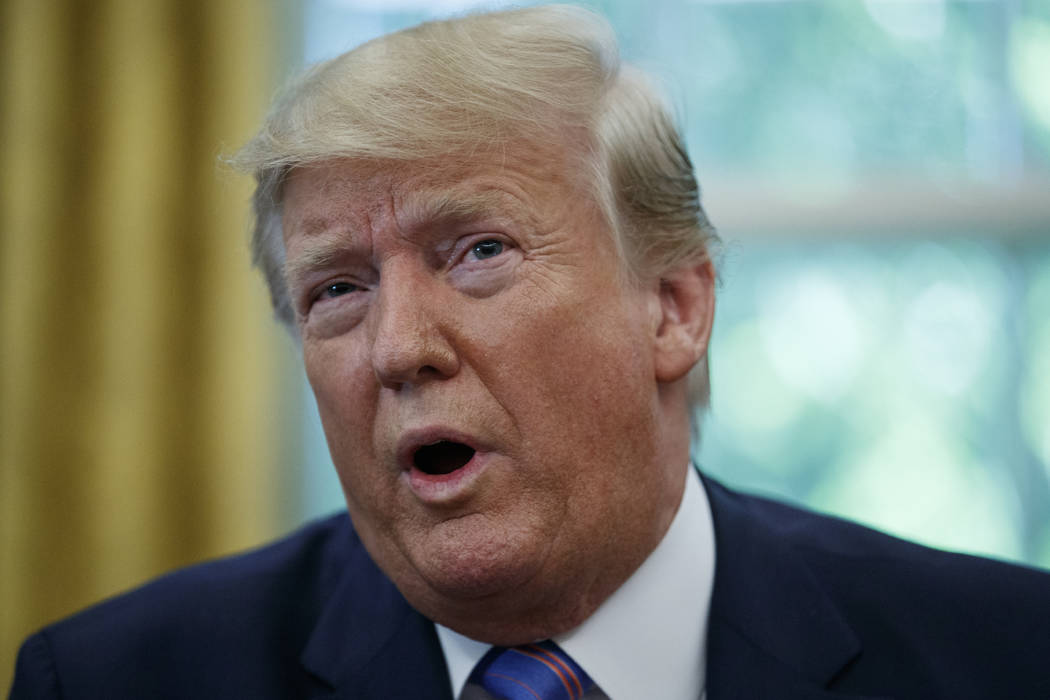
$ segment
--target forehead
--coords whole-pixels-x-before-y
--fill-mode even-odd
[[[288,181],[285,197],[285,214],[296,234],[307,236],[322,233],[333,226],[343,224],[372,229],[385,224],[393,224],[399,228],[411,228],[429,222],[473,219],[490,212],[527,209],[527,202],[539,195],[529,185],[504,176],[490,176],[482,172],[456,172],[432,170],[422,166],[373,164],[353,161],[333,161],[297,171]]]
[[[285,237],[293,234],[307,236],[341,225],[374,227],[383,223],[405,228],[438,220],[465,220],[498,213],[517,218],[558,214],[591,198],[587,170],[569,149],[532,145],[448,157],[412,160],[333,159],[297,168],[290,173],[284,188]]]

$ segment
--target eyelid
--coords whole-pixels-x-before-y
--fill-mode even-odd
[[[450,264],[454,265],[469,255],[475,246],[486,241],[497,241],[503,244],[504,248],[503,252],[516,247],[511,239],[505,235],[493,232],[485,232],[464,237],[455,247],[453,253],[450,257]],[[480,260],[475,262],[485,262]],[[496,258],[501,257],[497,254]]]
[[[308,287],[309,291],[304,297],[304,310],[308,310],[316,303],[327,299],[324,295],[329,288],[335,285],[345,284],[355,288],[340,296],[348,296],[357,292],[367,291],[368,286],[358,281],[355,281],[344,276],[332,277],[319,284]],[[331,297],[332,300],[339,297]]]
[[[334,287],[344,285],[351,288],[346,293],[350,293],[363,290],[361,285],[345,280],[336,280],[322,285],[318,291],[318,296],[326,294]]]

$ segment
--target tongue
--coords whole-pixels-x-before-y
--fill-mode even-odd
[[[471,459],[475,453],[474,449],[461,443],[446,441],[441,441],[434,444],[421,447],[416,452],[413,459],[415,467],[425,473],[435,475],[448,474],[466,465]]]

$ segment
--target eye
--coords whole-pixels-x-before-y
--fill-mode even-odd
[[[494,257],[503,252],[504,245],[501,241],[493,239],[487,239],[474,245],[471,250],[476,259],[482,260]]]
[[[324,298],[332,298],[345,295],[361,289],[359,286],[348,282],[338,282],[327,285],[321,292],[320,296]]]

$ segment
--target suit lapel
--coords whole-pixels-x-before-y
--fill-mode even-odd
[[[708,700],[776,697],[781,700],[829,700],[843,696],[826,689],[836,675],[861,653],[861,643],[804,562],[757,510],[762,502],[733,493],[705,476],[704,483],[711,506],[716,542],[716,571],[709,622],[707,676]]]
[[[451,700],[451,689],[443,654],[433,624],[409,606],[394,585],[374,564],[364,548],[355,537],[352,550],[337,588],[327,604],[301,657],[303,666],[325,685],[316,698],[381,698],[395,700]]]

